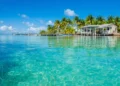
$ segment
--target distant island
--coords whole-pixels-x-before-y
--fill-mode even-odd
[[[104,30],[104,33],[107,29],[108,30],[112,27],[108,27],[108,26],[113,25],[115,25],[117,28],[116,27],[117,31],[113,31],[117,36],[120,31],[120,17],[116,16],[117,17],[110,16],[106,18],[105,18],[101,16],[95,17],[91,15],[89,15],[84,19],[82,19],[77,16],[72,19],[66,18],[61,19],[63,20],[56,20],[54,23],[54,25],[48,25],[47,30],[41,30],[39,34],[43,36],[47,35],[48,36],[49,36],[64,35],[62,34],[66,35],[70,35],[81,34],[79,33],[82,28],[82,27],[87,26],[91,26],[87,28],[97,28],[96,26],[102,25],[104,26],[106,25],[103,30]],[[100,31],[101,30],[97,29],[99,31],[96,31],[96,33],[100,33]],[[95,31],[89,30],[87,30],[89,33],[89,31],[93,32]],[[98,28],[100,28],[99,26]],[[85,30],[86,32],[86,28]],[[93,27],[94,26],[96,27]]]
[[[36,33],[12,33],[12,35],[24,35],[28,36],[39,35]]]

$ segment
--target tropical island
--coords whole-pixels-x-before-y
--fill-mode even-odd
[[[106,27],[112,24],[113,26],[114,24],[117,28],[115,29],[117,30],[115,34],[118,34],[120,31],[120,17],[116,16],[117,17],[110,16],[106,18],[105,18],[101,16],[95,17],[91,15],[89,15],[84,19],[82,19],[77,16],[76,16],[72,19],[68,18],[64,18],[61,20],[56,20],[54,23],[54,25],[48,25],[47,30],[42,30],[40,31],[40,35],[45,36],[49,36],[64,35],[73,35],[77,34],[81,35],[78,33],[84,26],[95,28],[99,26],[99,25],[106,26]],[[104,31],[107,29],[109,30],[109,28],[105,28],[104,27]],[[100,33],[99,29],[98,31],[95,32]]]

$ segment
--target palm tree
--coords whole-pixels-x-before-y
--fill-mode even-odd
[[[57,26],[57,32],[59,35],[60,29],[61,22],[58,20],[56,20],[54,24],[56,28]]]
[[[83,19],[79,19],[77,23],[79,28],[82,28],[80,27],[85,26],[85,21]]]
[[[67,25],[69,26],[73,24],[71,20],[69,19],[67,19]]]
[[[76,24],[78,22],[79,18],[78,16],[75,16],[74,20]]]
[[[48,34],[56,34],[57,31],[55,27],[56,26],[48,25],[47,32],[48,30]]]
[[[77,16],[76,15],[73,21],[74,21],[74,27],[76,27],[78,32],[78,26],[79,17]]]
[[[86,23],[92,25],[94,21],[94,17],[92,15],[88,15],[86,19]]]
[[[114,23],[114,17],[113,16],[109,16],[107,20],[107,23]]]
[[[63,21],[67,21],[67,18],[64,17],[62,20]]]
[[[104,24],[105,23],[105,19],[101,16],[98,16],[96,19],[97,24]]]
[[[42,35],[46,35],[46,31],[45,30],[41,30],[39,34]]]
[[[68,26],[72,25],[72,21],[70,19],[64,18],[63,18],[61,23],[61,27],[62,27],[64,32],[62,33],[65,33],[65,29],[66,30]]]
[[[66,30],[68,32],[70,32],[66,34],[73,34],[74,30],[72,26],[73,26],[73,22],[69,19],[67,19],[67,23],[65,31]]]
[[[67,21],[66,17],[65,19],[64,17],[61,22],[62,29],[66,29]]]
[[[117,27],[118,25],[119,27],[120,19],[119,17],[115,17],[114,19],[114,23]]]
[[[94,19],[93,24],[97,25],[98,23],[97,19]]]
[[[117,27],[119,31],[120,29],[120,18],[119,17],[115,17],[114,19],[114,23]]]
[[[69,26],[68,26],[65,31],[66,34],[74,34],[75,33],[75,29],[73,27]]]
[[[47,32],[49,34],[51,34],[52,30],[52,26],[50,25],[48,25]]]
[[[65,29],[64,30],[66,35],[66,31],[69,30],[72,24],[72,22],[69,18],[68,20],[67,18],[66,23]]]

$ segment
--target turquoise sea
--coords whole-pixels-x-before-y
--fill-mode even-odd
[[[0,36],[0,86],[120,86],[120,37],[97,37],[77,36],[61,36],[57,37],[37,36]]]

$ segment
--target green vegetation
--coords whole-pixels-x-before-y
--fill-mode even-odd
[[[41,30],[40,33],[42,35],[46,35],[47,34],[45,30]]]
[[[91,15],[89,15],[85,18],[87,19],[82,19],[77,16],[72,19],[66,18],[61,19],[63,20],[56,20],[54,23],[54,25],[48,25],[47,29],[45,32],[44,30],[40,31],[40,34],[43,35],[50,35],[65,34],[75,34],[76,30],[78,30],[82,27],[86,25],[95,25],[108,24],[112,23],[116,25],[118,28],[119,33],[120,31],[120,17],[116,17],[110,16],[107,18],[105,18],[101,16],[95,17]]]

